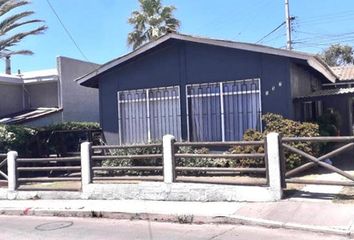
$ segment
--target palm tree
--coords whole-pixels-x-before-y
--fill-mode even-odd
[[[26,19],[35,13],[32,11],[27,11],[17,12],[11,15],[8,14],[13,10],[25,5],[29,4],[29,1],[23,0],[0,0],[0,58],[6,58],[7,60],[13,55],[21,54],[22,55],[31,55],[34,53],[29,50],[11,50],[10,48],[17,45],[20,41],[26,37],[31,35],[35,35],[43,33],[47,28],[45,25],[41,25],[31,30],[21,32],[16,30],[20,27],[26,25],[40,23],[44,22],[42,20],[34,19]]]
[[[134,50],[145,43],[158,38],[161,36],[171,32],[176,32],[180,26],[180,22],[173,15],[173,11],[177,9],[173,6],[167,6],[163,7],[161,4],[161,0],[139,0],[140,4],[140,11],[133,11],[130,18],[128,19],[128,23],[134,26],[134,30],[128,35],[128,44],[133,47]]]

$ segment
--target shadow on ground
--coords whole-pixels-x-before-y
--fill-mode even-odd
[[[340,193],[336,194],[322,193],[311,192],[299,190],[284,190],[284,199],[290,199],[296,197],[297,199],[301,198],[305,199],[322,200],[332,200],[337,202],[338,201],[354,201],[354,194],[350,193]]]

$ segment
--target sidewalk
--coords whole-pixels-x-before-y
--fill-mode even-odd
[[[275,228],[285,228],[334,234],[354,236],[354,205],[350,204],[339,204],[328,202],[317,202],[284,200],[279,202],[261,203],[210,202],[183,202],[120,200],[5,200],[0,201],[0,214],[13,215],[59,216],[74,217],[99,217],[129,219],[137,219],[159,221],[167,221],[185,223],[193,223],[197,224],[208,223],[240,224],[253,225]]]

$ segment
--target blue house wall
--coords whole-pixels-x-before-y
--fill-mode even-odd
[[[113,144],[118,144],[118,118],[117,91],[179,85],[181,92],[182,134],[183,139],[187,138],[186,100],[185,89],[186,84],[199,83],[218,82],[256,78],[261,78],[261,89],[262,111],[264,113],[270,112],[280,114],[288,118],[293,118],[294,114],[291,94],[290,73],[290,65],[293,61],[291,58],[222,47],[214,46],[198,43],[187,42],[173,39],[162,44],[102,74],[99,79],[100,103],[100,121],[108,143]]]

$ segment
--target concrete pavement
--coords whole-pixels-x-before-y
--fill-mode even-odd
[[[274,228],[283,228],[335,234],[350,236],[354,236],[354,205],[348,204],[339,204],[328,202],[316,202],[283,200],[279,202],[250,203],[224,202],[188,202],[154,201],[118,200],[2,200],[0,203],[0,213],[4,215],[25,215],[48,216],[85,217],[98,217],[122,219],[134,219],[147,220],[202,224],[209,223],[243,224],[252,225],[257,225]]]
[[[93,240],[100,239],[110,240],[137,239],[145,240],[149,239],[160,240],[166,239],[171,240],[221,240],[261,239],[270,240],[290,239],[303,240],[307,239],[316,240],[336,240],[347,239],[348,237],[283,229],[272,229],[252,226],[232,225],[222,225],[212,224],[206,225],[184,224],[167,223],[144,221],[135,221],[111,219],[83,218],[42,217],[25,216],[0,216],[0,239],[23,240],[38,240],[77,239]]]

